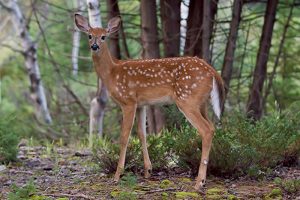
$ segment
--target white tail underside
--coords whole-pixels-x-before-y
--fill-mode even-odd
[[[213,78],[213,86],[210,94],[212,107],[213,107],[213,110],[217,117],[220,119],[221,112],[220,103],[219,91],[218,88],[215,78]]]

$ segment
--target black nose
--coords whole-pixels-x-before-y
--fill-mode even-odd
[[[99,47],[95,42],[91,47],[92,50],[97,51],[95,50],[99,49]]]

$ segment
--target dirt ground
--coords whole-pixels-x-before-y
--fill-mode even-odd
[[[171,171],[168,175],[164,172],[153,174],[151,178],[146,180],[140,174],[130,175],[120,184],[113,183],[111,176],[99,172],[99,170],[92,160],[92,155],[88,150],[84,150],[77,152],[71,148],[54,148],[37,146],[35,147],[21,146],[18,157],[19,161],[8,166],[0,165],[0,199],[7,199],[9,194],[12,190],[13,183],[20,187],[27,185],[29,180],[33,181],[36,191],[31,197],[31,199],[60,199],[58,200],[75,199],[146,199],[150,200],[155,199],[300,199],[300,194],[299,190],[293,193],[288,192],[276,185],[272,179],[267,179],[259,181],[252,180],[246,177],[242,177],[234,180],[218,178],[209,175],[206,188],[201,192],[193,190],[194,179],[185,173],[177,174]],[[283,179],[300,179],[300,168],[284,168],[275,172]]]

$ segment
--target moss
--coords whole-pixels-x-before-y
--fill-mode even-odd
[[[274,180],[274,183],[278,185],[281,185],[282,181],[282,179],[278,177],[277,176]]]
[[[35,195],[34,195],[30,197],[30,200],[50,200],[50,198],[45,196]],[[66,200],[65,198],[64,200]]]
[[[180,181],[185,183],[189,183],[192,182],[190,178],[181,178]]]
[[[221,195],[215,194],[211,195],[207,195],[206,198],[208,200],[219,200],[224,199]]]
[[[224,189],[219,187],[213,187],[215,188],[211,188],[207,190],[206,194],[206,198],[211,200],[224,199],[224,197],[227,193],[228,192]]]
[[[137,199],[137,194],[136,192],[128,191],[113,191],[110,193],[113,198],[121,200],[126,199],[133,200]]]
[[[267,196],[266,195],[264,199],[267,200],[272,200],[276,199],[277,200],[281,200],[283,199],[282,194],[282,190],[279,188],[274,188]]]
[[[238,200],[238,199],[235,195],[229,194],[231,195],[228,195],[227,199],[230,200]]]
[[[120,191],[112,191],[110,194],[111,196],[115,198],[119,195]]]
[[[161,195],[161,199],[164,200],[168,200],[169,198],[169,194],[167,192],[163,192]]]
[[[195,192],[176,192],[175,195],[177,199],[183,199],[192,198],[196,198],[200,196]]]
[[[55,200],[69,200],[69,198],[68,198],[62,197],[64,198],[58,198]]]
[[[207,190],[206,194],[209,195],[219,194],[223,194],[227,193],[224,189],[217,187],[213,188],[211,188]]]
[[[175,183],[173,183],[173,182],[167,179],[163,180],[160,184],[160,188],[164,189],[168,188]]]

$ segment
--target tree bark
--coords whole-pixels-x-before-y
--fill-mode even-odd
[[[98,133],[101,137],[103,133],[103,121],[105,110],[106,105],[108,100],[108,96],[106,86],[102,83],[100,83],[100,78],[98,78],[98,86],[97,97],[100,109],[99,119],[96,121],[99,121],[98,128]],[[102,27],[100,11],[100,5],[98,0],[87,0],[88,13],[89,17],[89,22],[91,26],[92,27]]]
[[[203,7],[203,19],[202,38],[202,45],[201,49],[202,55],[201,55],[204,60],[205,60],[209,63],[211,62],[210,45],[213,29],[215,14],[216,16],[217,10],[218,0],[204,0]]]
[[[248,118],[251,118],[255,120],[259,120],[261,118],[263,109],[262,106],[262,92],[264,81],[266,77],[267,68],[267,64],[269,52],[271,46],[271,42],[274,24],[275,20],[276,10],[278,4],[278,0],[268,0],[262,34],[260,41],[260,45],[259,50],[257,56],[256,66],[254,72],[254,76],[252,86],[251,88],[247,106],[247,114]]]
[[[80,43],[80,31],[78,31],[74,23],[73,41],[72,50],[72,55],[71,59],[72,61],[72,65],[73,71],[72,71],[74,76],[77,76],[78,72],[78,59]],[[81,14],[83,9],[83,0],[74,0],[74,3],[77,9],[76,12],[77,13]]]
[[[266,106],[267,98],[270,93],[270,92],[273,82],[276,72],[283,49],[286,37],[287,31],[289,27],[290,22],[291,20],[294,7],[295,0],[294,0],[291,6],[289,14],[285,25],[284,28],[280,42],[279,47],[278,53],[275,59],[275,60],[272,72],[269,79],[268,85],[267,85],[263,99],[262,107],[265,111],[266,110]]]
[[[232,19],[230,25],[230,30],[225,53],[221,75],[224,81],[225,87],[225,95],[227,96],[229,90],[231,77],[232,77],[232,72],[234,59],[234,55],[235,51],[237,38],[238,34],[239,25],[241,18],[241,14],[242,10],[243,0],[235,0],[233,4]]]
[[[158,32],[156,12],[156,1],[154,0],[141,0],[141,22],[142,28],[141,37],[143,49],[142,57],[145,58],[160,58],[159,47]],[[154,106],[150,106],[150,108],[147,113],[148,131],[150,133],[157,133],[163,128],[164,122],[164,117],[162,113],[159,108],[160,107]]]
[[[184,50],[184,55],[191,56],[197,56],[201,57],[202,54],[201,49],[202,44],[201,37],[203,18],[203,6],[204,2],[201,0],[190,0],[188,16],[187,23],[186,40]]]
[[[188,17],[187,22],[187,26],[186,41],[184,51],[185,55],[193,56],[197,56],[205,60],[210,63],[211,62],[210,43],[212,36],[214,21],[215,16],[217,11],[218,0],[190,0]]]
[[[35,106],[37,118],[39,119],[42,117],[44,121],[48,124],[52,124],[52,119],[49,112],[45,93],[41,78],[39,66],[37,58],[37,46],[32,40],[30,36],[26,21],[22,12],[18,4],[17,0],[13,0],[8,2],[7,7],[7,11],[9,11],[12,16],[12,21],[17,28],[18,34],[21,40],[23,50],[23,54],[25,61],[25,65],[27,73],[29,77],[30,83],[30,91],[31,95],[30,96]]]
[[[111,53],[115,58],[120,59],[121,57],[119,41],[119,32],[117,32],[110,35],[110,41],[109,48]],[[118,1],[116,0],[107,0],[108,18],[109,19],[110,19],[116,16],[119,16],[120,14],[118,3]]]
[[[164,56],[167,57],[175,57],[179,56],[180,46],[180,21],[181,19],[180,14],[180,10],[181,0],[161,0],[160,3],[161,16],[162,28],[163,36],[164,52]]]

